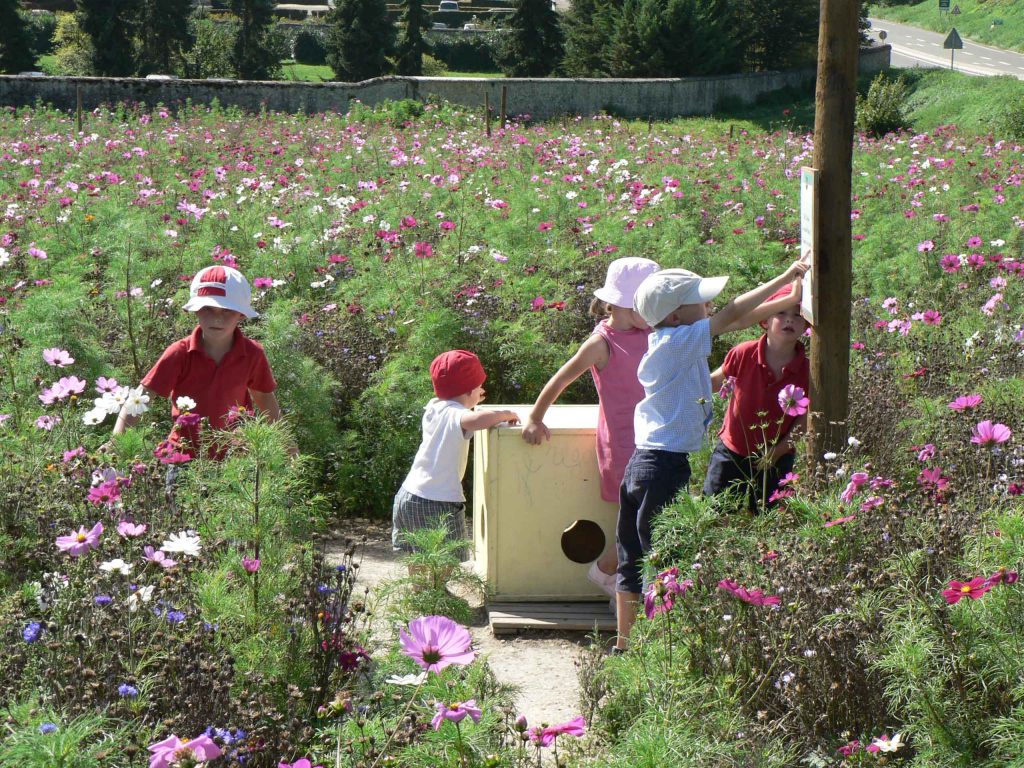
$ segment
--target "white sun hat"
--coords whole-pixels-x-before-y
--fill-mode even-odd
[[[649,259],[638,257],[626,257],[615,260],[609,264],[605,284],[593,293],[600,300],[617,307],[632,308],[636,289],[646,277],[658,271],[660,267],[657,263]]]
[[[656,326],[681,305],[702,304],[712,300],[722,291],[729,278],[725,276],[720,276],[705,278],[682,268],[673,268],[659,271],[646,278],[635,291],[634,307],[651,327]]]
[[[255,318],[260,315],[251,307],[251,291],[249,283],[239,271],[230,267],[215,265],[200,270],[193,279],[190,288],[190,300],[184,305],[183,310],[194,312],[204,307],[216,307],[238,312],[249,318]]]

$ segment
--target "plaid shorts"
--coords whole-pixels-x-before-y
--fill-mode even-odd
[[[414,551],[404,534],[409,531],[413,531],[439,527],[443,524],[447,528],[449,541],[466,539],[466,527],[465,504],[461,502],[450,502],[429,500],[418,496],[401,488],[395,496],[393,508],[393,531],[392,538],[393,550],[408,552]],[[464,547],[460,553],[460,561],[468,558],[468,551]]]

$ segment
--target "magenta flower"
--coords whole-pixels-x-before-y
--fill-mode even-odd
[[[950,580],[948,588],[942,593],[948,604],[955,604],[965,597],[974,600],[978,599],[991,589],[993,585],[989,580],[980,576],[972,578],[969,582],[962,582],[955,580]]]
[[[935,246],[933,241],[929,240],[925,240],[918,244],[917,249],[920,252],[929,252],[933,250]]]
[[[868,473],[864,472],[856,472],[851,474],[850,480],[847,486],[842,493],[840,498],[843,503],[849,504],[859,491],[861,487],[868,483],[869,477]]]
[[[983,399],[980,395],[974,394],[958,396],[956,399],[948,404],[949,409],[959,412],[966,410],[972,409],[980,405]]]
[[[191,740],[181,740],[175,734],[148,747],[149,752],[153,753],[150,759],[149,768],[172,768],[184,759],[191,758],[191,763],[203,763],[214,760],[221,755],[221,750],[211,738],[205,735],[201,735]]]
[[[421,258],[431,258],[433,255],[433,247],[429,242],[417,241],[414,245],[414,252],[416,257]]]
[[[472,639],[467,629],[446,617],[440,616],[428,616],[415,619],[409,623],[408,632],[400,630],[400,641],[402,652],[418,663],[421,667],[429,672],[439,672],[450,664],[467,665],[475,659],[475,651],[471,648]]]
[[[51,366],[60,367],[65,367],[74,363],[75,361],[66,350],[55,348],[48,348],[43,350],[42,355],[45,362]]]
[[[807,412],[810,401],[805,392],[801,387],[791,384],[782,388],[778,394],[778,402],[785,415],[790,416],[798,416]]]
[[[961,260],[958,254],[946,254],[941,258],[939,263],[944,272],[949,273],[955,273],[959,271],[961,267]]]
[[[57,549],[66,553],[73,557],[77,557],[98,545],[99,538],[103,531],[103,523],[97,522],[90,530],[86,531],[85,527],[81,526],[78,531],[66,536],[57,537],[56,542]]]
[[[250,574],[256,573],[259,569],[261,563],[259,559],[243,556],[241,562],[243,569]]]
[[[966,245],[967,248],[979,248],[982,244],[982,239],[978,236],[974,235],[976,236],[972,236],[967,240]]]
[[[986,580],[993,586],[1001,584],[1011,585],[1016,583],[1019,579],[1019,572],[1002,567]]]
[[[140,536],[147,530],[147,526],[144,524],[136,524],[126,520],[123,520],[118,523],[117,530],[118,534],[125,538],[134,538]]]
[[[718,587],[730,593],[734,596],[746,603],[757,606],[772,605],[777,605],[781,603],[781,599],[777,596],[773,596],[767,595],[758,589],[749,590],[733,580],[727,579],[723,579],[718,583]]]
[[[860,750],[863,747],[859,741],[855,739],[838,748],[836,751],[844,757],[848,757]]]
[[[838,525],[844,524],[853,520],[856,518],[856,514],[853,514],[846,516],[835,519],[828,522],[824,523],[823,527],[826,528]]]
[[[579,716],[565,723],[547,727],[542,729],[536,727],[529,729],[529,736],[532,742],[542,747],[547,747],[552,745],[560,734],[570,735],[576,737],[582,737],[586,731],[586,722],[583,716]]]
[[[942,324],[942,315],[938,310],[930,309],[923,312],[921,319],[925,324],[937,326]]]
[[[931,460],[936,454],[936,448],[934,444],[927,444],[921,447],[917,455],[917,459],[922,462]]]
[[[121,497],[121,491],[117,481],[106,481],[95,487],[91,488],[88,494],[88,500],[95,504],[105,504],[110,507]]]
[[[273,278],[269,277],[258,277],[253,279],[253,287],[258,289],[263,288],[269,288],[273,286]]]
[[[63,452],[63,463],[67,463],[76,458],[84,455],[85,451],[84,447],[80,446],[76,448],[68,451]]]
[[[548,231],[553,228],[553,222],[548,221],[542,222],[537,226],[537,231],[542,232]]]
[[[414,228],[418,225],[417,219],[413,216],[404,216],[401,220],[400,227],[403,229],[409,229]]]
[[[538,311],[543,309],[546,303],[545,299],[541,296],[536,296],[531,302],[531,311]]]
[[[984,447],[990,446],[1007,442],[1010,438],[1012,434],[1011,430],[1005,425],[1000,423],[993,424],[990,420],[984,420],[975,426],[972,433],[971,443]]]
[[[302,758],[293,763],[279,762],[278,764],[278,768],[323,768],[322,765],[313,766],[308,758]]]
[[[450,707],[441,702],[436,702],[435,706],[437,710],[431,722],[431,724],[435,731],[439,729],[444,720],[449,720],[456,723],[461,722],[467,715],[472,719],[474,723],[479,723],[482,715],[481,711],[476,705],[475,699],[471,699],[466,701],[454,704]]]
[[[644,604],[645,614],[649,620],[659,613],[667,612],[673,608],[676,596],[681,596],[694,584],[690,578],[678,582],[679,571],[677,567],[672,567],[660,573],[652,583],[645,594]]]
[[[948,485],[948,479],[942,475],[942,468],[937,466],[936,467],[922,470],[917,477],[917,482],[925,492],[929,493],[933,492],[941,494]]]

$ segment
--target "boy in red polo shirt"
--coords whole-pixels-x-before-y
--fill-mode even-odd
[[[167,456],[194,457],[199,444],[199,420],[205,418],[212,429],[223,429],[229,424],[229,414],[241,408],[262,411],[271,422],[282,416],[275,394],[276,384],[263,349],[259,343],[245,337],[237,325],[242,319],[259,317],[251,305],[251,290],[245,277],[236,269],[217,265],[200,270],[192,280],[189,300],[182,309],[196,313],[198,324],[192,334],[170,345],[140,382],[150,397],[170,398],[175,424],[166,442],[157,451]],[[135,424],[139,419],[122,409],[112,432],[119,434]],[[215,448],[210,449],[210,458],[218,457]]]
[[[799,292],[787,285],[771,296],[766,303],[787,298],[781,309],[761,324],[766,331],[760,338],[737,345],[728,352],[722,366],[712,373],[712,388],[730,397],[719,440],[711,456],[703,489],[704,494],[710,496],[729,490],[743,492],[745,505],[752,510],[770,507],[781,478],[792,470],[795,458],[795,439],[806,427],[806,413],[797,416],[785,414],[778,393],[788,385],[794,385],[806,393],[809,383],[809,366],[802,340],[807,324],[798,312]]]

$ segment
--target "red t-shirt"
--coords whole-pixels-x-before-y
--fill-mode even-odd
[[[774,445],[780,436],[787,434],[796,416],[784,416],[778,401],[778,393],[785,386],[793,384],[807,391],[809,384],[809,363],[802,343],[797,343],[793,359],[783,368],[781,377],[777,379],[765,359],[767,339],[763,334],[759,339],[741,343],[728,352],[722,366],[724,375],[735,377],[734,387],[719,435],[726,447],[735,453],[747,456],[754,454],[763,444]]]
[[[268,394],[277,388],[262,345],[246,337],[236,327],[231,348],[218,365],[203,349],[201,328],[197,326],[191,335],[170,345],[140,383],[161,396],[171,399],[173,419],[181,415],[175,401],[182,396],[188,396],[198,404],[193,412],[206,419],[214,429],[223,429],[226,425],[230,408],[242,406],[252,411],[250,390]],[[167,438],[184,452],[194,456],[193,446],[198,446],[198,426],[177,426]]]

